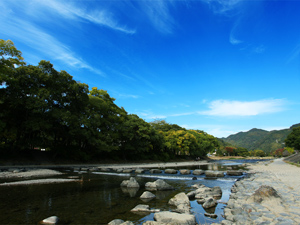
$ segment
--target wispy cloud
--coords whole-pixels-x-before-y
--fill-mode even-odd
[[[174,29],[175,22],[169,11],[169,7],[171,6],[172,2],[173,1],[165,0],[159,0],[157,1],[139,1],[140,6],[141,8],[146,14],[150,21],[156,29],[162,33],[168,34],[173,32],[173,27]]]
[[[202,115],[221,116],[254,116],[262,114],[270,113],[274,113],[285,110],[284,109],[285,101],[282,99],[268,99],[264,100],[252,101],[245,102],[240,101],[218,100],[214,101],[209,104],[209,106],[210,110],[198,112]]]
[[[240,40],[235,37],[235,35],[237,28],[238,27],[240,22],[239,23],[239,19],[235,24],[231,30],[229,38],[229,42],[234,45],[240,44],[244,42]]]
[[[244,1],[245,0],[201,0],[204,2],[208,4],[209,4],[210,8],[212,9],[214,13],[221,14],[226,14],[237,7],[238,5]]]
[[[87,69],[101,76],[106,76],[103,72],[91,66],[82,59],[72,51],[69,47],[65,45],[49,34],[40,29],[31,23],[20,19],[14,18],[9,19],[5,17],[0,17],[0,26],[1,28],[0,33],[5,30],[5,35],[9,35],[8,36],[26,44],[28,46],[45,55],[54,60],[58,60],[71,67],[76,68],[82,68]]]
[[[290,63],[291,62],[298,57],[299,57],[300,53],[300,42],[299,44],[295,46],[295,47],[292,51],[287,61],[287,63]]]
[[[88,11],[83,7],[77,6],[69,2],[63,1],[52,0],[50,1],[35,1],[39,4],[49,10],[50,9],[55,12],[66,18],[73,20],[77,20],[80,19],[94,23],[103,26],[119,31],[129,34],[133,34],[136,32],[135,29],[130,29],[125,25],[121,25],[119,21],[115,18],[113,13],[103,8],[101,9],[93,9],[92,11]],[[76,0],[75,3],[77,2]]]

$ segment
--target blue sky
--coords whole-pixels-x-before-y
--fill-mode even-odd
[[[226,137],[231,134],[255,128],[270,130],[286,128],[300,121],[300,95],[300,1],[254,0],[150,0],[123,1],[119,0],[1,0],[0,5],[0,39],[11,39],[22,52],[26,62],[35,65],[42,59],[51,61],[57,70],[65,70],[73,76],[75,80],[88,84],[90,88],[95,87],[106,90],[116,99],[115,103],[130,113],[135,114],[149,122],[155,119],[164,119],[170,123],[179,125],[189,129],[199,129],[218,137]]]

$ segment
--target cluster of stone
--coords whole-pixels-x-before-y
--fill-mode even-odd
[[[130,211],[141,213],[143,212],[148,213],[154,212],[154,221],[147,221],[142,224],[145,225],[165,225],[169,224],[192,225],[197,225],[195,215],[192,215],[190,209],[191,209],[190,202],[190,198],[195,198],[199,200],[205,200],[202,203],[204,208],[208,208],[215,207],[217,203],[216,198],[220,198],[222,196],[222,192],[220,187],[216,187],[210,188],[204,185],[198,184],[193,186],[195,190],[187,194],[183,192],[177,194],[169,200],[168,204],[174,208],[170,211],[161,211],[158,209],[151,209],[149,205],[139,204]],[[152,199],[156,197],[151,191],[173,190],[174,188],[163,180],[159,179],[153,182],[147,182],[145,186],[146,191],[139,197],[142,199]],[[110,222],[109,225],[130,225],[134,223],[117,219]],[[121,186],[126,186],[127,188],[129,183],[136,183],[135,179],[132,177],[128,180],[126,180],[121,183]],[[216,215],[207,213],[206,213],[206,216],[209,216],[215,219]],[[173,171],[169,171],[170,173]]]
[[[225,219],[221,223],[222,225],[243,224],[268,224],[281,225],[300,224],[300,209],[297,202],[300,202],[300,194],[289,188],[279,180],[273,177],[269,174],[262,173],[258,174],[253,174],[250,176],[236,182],[232,188],[232,193],[225,209],[224,210],[224,215]],[[272,188],[276,186],[276,190]]]

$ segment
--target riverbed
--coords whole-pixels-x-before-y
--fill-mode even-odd
[[[214,223],[220,223],[223,219],[222,215],[225,204],[229,199],[231,187],[240,176],[234,177],[225,175],[225,177],[216,179],[205,179],[205,175],[182,175],[179,173],[171,175],[162,173],[158,174],[153,174],[148,171],[142,174],[128,173],[116,173],[83,171],[79,169],[67,168],[59,170],[63,173],[49,177],[61,179],[76,178],[77,182],[26,185],[6,186],[0,187],[0,205],[1,209],[0,220],[2,224],[36,224],[40,221],[50,216],[57,215],[64,224],[106,224],[114,219],[119,219],[131,221],[135,224],[141,224],[148,220],[153,220],[153,214],[136,214],[129,211],[139,204],[147,204],[152,208],[163,210],[173,210],[168,204],[169,199],[180,192],[189,192],[193,184],[200,183],[209,187],[220,186],[222,190],[223,194],[217,206],[207,211],[209,213],[215,213],[218,217],[214,219],[204,216],[205,211],[199,203],[195,200],[191,200],[192,213],[196,216],[197,222],[209,224]],[[144,184],[149,181],[154,181],[157,179],[163,179],[176,189],[172,191],[164,191],[154,192],[156,198],[146,203],[142,201],[139,197],[145,191]],[[245,161],[237,160],[233,161],[222,161],[205,165],[194,165],[190,167],[183,167],[193,170],[195,169],[227,171],[228,167],[231,169],[245,169],[242,165]],[[129,192],[119,187],[122,181],[130,178],[133,175],[142,187],[136,192]],[[17,178],[5,179],[1,178],[0,183],[25,180],[30,178]],[[172,167],[179,170],[181,167]],[[198,180],[192,180],[194,176]]]

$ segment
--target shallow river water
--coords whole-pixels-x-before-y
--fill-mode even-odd
[[[120,219],[132,221],[135,224],[141,224],[148,220],[153,220],[153,213],[149,214],[137,214],[129,211],[139,204],[146,204],[153,208],[162,210],[173,210],[168,204],[169,199],[179,192],[188,192],[194,189],[190,186],[197,183],[203,184],[209,187],[220,186],[223,192],[220,202],[227,202],[230,195],[230,189],[238,177],[230,177],[226,175],[224,178],[212,179],[205,179],[205,175],[196,176],[198,180],[193,180],[194,175],[182,175],[178,173],[174,175],[163,174],[151,174],[147,172],[144,174],[125,174],[94,172],[78,173],[78,171],[62,170],[66,174],[57,177],[79,176],[82,181],[68,183],[31,185],[21,186],[6,186],[0,187],[0,224],[38,224],[38,222],[50,216],[57,215],[64,224],[106,224],[114,219]],[[214,213],[219,216],[215,219],[209,218],[204,216],[205,211],[202,207],[195,199],[191,201],[192,212],[196,217],[197,222],[208,224],[215,222],[219,222],[223,219],[221,215],[226,204],[219,203],[215,208],[213,208],[205,212]],[[163,179],[175,188],[175,190],[153,192],[157,197],[148,202],[143,202],[139,197],[145,190],[144,186],[146,182],[158,180],[158,178]],[[234,169],[244,169],[240,166],[245,161],[221,161],[216,164],[186,168],[191,169],[207,169],[222,170],[226,171],[228,166]],[[134,176],[141,186],[137,192],[133,191],[129,192],[119,186],[121,182],[130,178],[130,176]]]

